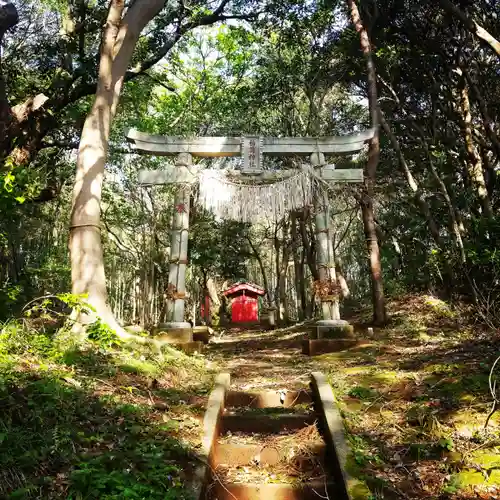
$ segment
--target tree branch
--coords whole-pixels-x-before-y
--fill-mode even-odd
[[[222,14],[223,11],[225,7],[226,7],[230,0],[222,0],[219,6],[214,10],[213,14],[217,16],[221,14]]]
[[[471,18],[451,1],[449,0],[439,0],[439,2],[445,11],[452,15],[461,21],[471,33],[475,35],[488,45],[500,59],[500,42],[479,24]]]

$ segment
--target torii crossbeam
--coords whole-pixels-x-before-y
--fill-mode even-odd
[[[171,292],[167,299],[167,322],[160,325],[159,329],[169,331],[174,342],[177,338],[186,340],[186,331],[190,326],[184,319],[185,299],[185,279],[187,262],[189,219],[189,190],[187,186],[197,181],[197,172],[192,163],[192,156],[209,158],[242,156],[243,165],[239,175],[249,177],[256,180],[269,181],[286,177],[288,171],[272,173],[262,168],[263,156],[308,156],[317,176],[329,183],[362,182],[363,174],[361,169],[335,169],[335,165],[328,165],[325,160],[325,155],[352,155],[360,151],[374,136],[375,129],[369,129],[359,133],[338,137],[324,137],[312,138],[290,137],[281,138],[252,136],[238,137],[200,137],[184,138],[147,134],[132,129],[127,133],[127,137],[138,153],[159,156],[176,156],[175,166],[166,165],[162,170],[139,171],[139,181],[142,185],[169,184],[180,184],[175,197],[175,208],[174,219],[171,235],[171,249],[169,273],[169,288]],[[315,200],[315,220],[318,245],[317,258],[320,281],[336,280],[332,243],[329,233],[328,199]],[[323,323],[341,324],[338,297],[331,296],[322,301]]]

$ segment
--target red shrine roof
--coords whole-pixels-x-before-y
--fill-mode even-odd
[[[265,290],[259,286],[251,283],[236,283],[229,288],[222,292],[224,296],[232,295],[244,291],[248,291],[257,295],[263,296],[265,294]]]

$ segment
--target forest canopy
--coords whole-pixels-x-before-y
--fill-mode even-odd
[[[331,209],[336,257],[351,292],[351,301],[371,300],[374,280],[380,279],[379,295],[426,290],[471,301],[489,321],[496,321],[498,284],[498,164],[500,145],[498,134],[498,6],[496,2],[442,1],[437,2],[359,1],[359,26],[352,23],[352,2],[319,1],[201,2],[160,2],[150,19],[135,19],[144,25],[123,75],[123,89],[110,128],[98,222],[102,239],[105,274],[113,311],[121,321],[153,324],[159,320],[168,271],[169,229],[173,207],[172,187],[141,188],[136,181],[139,169],[160,166],[165,159],[137,156],[124,138],[128,128],[166,135],[230,135],[301,136],[344,135],[371,126],[375,119],[380,129],[380,152],[374,171],[365,157],[358,160],[365,169],[365,186],[335,187]],[[71,267],[67,247],[76,154],[99,81],[99,54],[103,49],[102,29],[112,9],[123,2],[45,1],[2,2],[2,52],[0,80],[1,242],[1,315],[7,318],[36,296],[71,290]],[[208,278],[218,284],[245,278],[267,287],[269,300],[280,303],[283,319],[315,314],[310,283],[315,280],[315,241],[310,212],[306,209],[274,224],[240,228],[197,211],[190,241],[191,266],[188,279],[191,295],[197,301]],[[365,243],[375,238],[379,248],[379,272],[373,268],[374,249]],[[233,255],[221,260],[217,248],[226,248],[229,234]],[[371,232],[364,211],[368,200],[373,209]],[[124,16],[131,16],[138,1],[122,5]],[[360,45],[360,28],[369,36],[369,46]],[[284,163],[266,168],[290,168]]]

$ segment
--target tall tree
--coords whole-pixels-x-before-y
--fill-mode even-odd
[[[135,47],[143,29],[165,6],[165,0],[136,0],[126,10],[124,0],[111,0],[101,42],[100,59],[96,95],[91,109],[84,123],[79,146],[73,195],[70,231],[70,246],[72,277],[72,293],[77,294],[88,294],[88,301],[103,320],[123,335],[126,335],[116,322],[108,303],[100,227],[101,199],[102,186],[105,164],[108,151],[111,125],[117,109],[126,73],[131,61]],[[225,18],[223,11],[229,0],[223,0],[213,12],[187,24],[177,26],[173,41],[166,43],[166,53],[181,36],[195,26],[211,24]],[[166,9],[175,9],[168,2]],[[150,61],[142,64],[149,65]]]
[[[380,155],[379,122],[379,109],[377,93],[377,78],[370,40],[367,29],[362,20],[355,0],[348,0],[352,21],[360,37],[362,51],[366,61],[368,84],[368,99],[372,126],[375,130],[374,136],[369,144],[368,159],[365,170],[366,174],[363,190],[360,201],[365,235],[368,252],[371,277],[374,324],[385,324],[387,320],[383,282],[382,267],[374,213],[374,187],[376,180],[376,173]]]
[[[491,48],[500,59],[500,42],[482,26],[450,0],[439,0],[439,3],[446,12],[454,16],[462,22],[469,31],[475,35]]]

